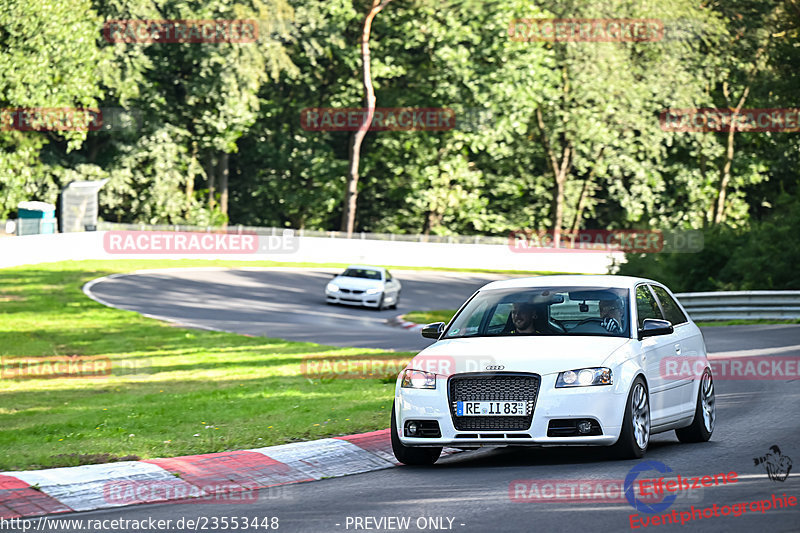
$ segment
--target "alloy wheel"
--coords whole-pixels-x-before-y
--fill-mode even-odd
[[[710,373],[704,373],[701,381],[700,390],[702,408],[703,420],[706,431],[710,433],[713,431],[715,420],[715,401],[713,381]]]
[[[633,425],[634,435],[637,445],[640,449],[645,449],[649,443],[650,425],[650,417],[647,393],[646,389],[642,383],[637,383],[632,394],[631,409],[631,418]]]

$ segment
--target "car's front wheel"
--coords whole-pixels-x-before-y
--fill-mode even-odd
[[[442,447],[409,447],[404,445],[399,439],[394,405],[393,403],[391,419],[391,441],[393,453],[398,461],[407,465],[433,465],[439,457],[442,451]]]
[[[709,440],[713,431],[715,422],[715,401],[713,379],[710,370],[706,369],[701,378],[697,399],[694,419],[691,425],[687,427],[675,430],[679,442],[688,443],[705,442]]]
[[[648,447],[650,435],[650,420],[649,395],[645,382],[641,377],[637,377],[634,381],[628,396],[620,436],[618,440],[613,447],[615,453],[619,458],[628,459],[634,459],[643,457]]]

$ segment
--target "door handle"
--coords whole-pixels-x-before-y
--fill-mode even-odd
[[[679,344],[675,344],[675,351],[677,355],[680,355],[681,353],[681,345]]]

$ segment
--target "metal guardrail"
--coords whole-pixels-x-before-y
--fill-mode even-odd
[[[732,291],[681,293],[676,295],[682,305],[694,320],[725,320],[748,319],[800,319],[800,291],[788,290],[784,291]]]

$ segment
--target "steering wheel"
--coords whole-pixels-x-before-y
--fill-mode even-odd
[[[559,333],[567,334],[567,330],[565,326],[558,320],[554,318],[550,318],[548,322],[548,325],[554,329]]]
[[[600,318],[592,317],[593,318],[588,318],[584,319],[577,323],[574,327],[576,328],[587,323],[591,323],[594,322],[598,324],[598,325],[602,323],[602,321]]]

